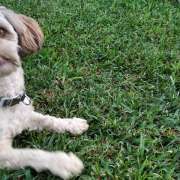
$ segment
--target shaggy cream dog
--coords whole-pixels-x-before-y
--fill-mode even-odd
[[[49,170],[54,174],[62,178],[67,179],[75,175],[80,174],[83,168],[83,164],[73,153],[55,152],[50,152],[33,149],[16,149],[12,147],[12,141],[14,137],[25,129],[36,130],[49,129],[61,133],[67,131],[73,134],[80,134],[88,129],[87,121],[79,118],[65,119],[51,117],[53,116],[43,115],[34,111],[29,99],[25,92],[23,71],[20,59],[21,56],[35,52],[41,48],[43,41],[43,34],[37,22],[31,18],[14,12],[10,10],[0,6],[0,167],[3,168],[13,169],[22,168],[29,166],[38,171]]]

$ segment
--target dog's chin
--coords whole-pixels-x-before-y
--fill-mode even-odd
[[[21,65],[12,61],[7,60],[0,57],[0,77],[8,76],[9,75],[17,70],[17,68]]]

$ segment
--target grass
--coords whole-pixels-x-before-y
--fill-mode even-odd
[[[85,170],[81,176],[75,179],[85,180],[102,179],[123,179],[136,180],[155,179],[159,180],[164,179],[180,179],[180,100],[179,96],[180,86],[180,5],[174,0],[155,1],[133,0],[60,0],[45,1],[41,0],[25,1],[3,0],[2,4],[17,11],[33,17],[38,20],[44,31],[46,40],[43,49],[37,54],[27,58],[24,63],[27,91],[34,101],[35,108],[39,111],[61,117],[82,117],[88,120],[90,127],[87,133],[79,137],[73,137],[68,134],[58,134],[45,131],[40,133],[24,131],[22,135],[18,136],[14,142],[14,147],[21,147],[42,148],[50,151],[59,150],[75,152],[85,163]],[[54,180],[59,179],[48,172],[37,173],[29,168],[14,171],[0,170],[0,180],[18,179],[29,180]]]

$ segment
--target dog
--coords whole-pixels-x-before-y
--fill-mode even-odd
[[[72,153],[67,153],[59,151],[55,152],[50,152],[37,149],[22,148],[22,149],[13,148],[12,143],[13,138],[25,129],[32,130],[39,130],[46,129],[60,133],[68,132],[74,135],[78,135],[81,134],[87,130],[89,126],[86,120],[79,118],[72,118],[62,119],[47,115],[43,115],[40,113],[34,111],[30,98],[26,94],[24,83],[24,74],[21,63],[21,60],[23,56],[31,54],[38,51],[42,47],[44,36],[39,24],[33,19],[24,15],[17,13],[0,5],[0,168],[15,169],[27,167],[31,167],[39,172],[44,170],[48,170],[55,175],[64,179],[68,179],[81,173],[84,167],[80,159]]]

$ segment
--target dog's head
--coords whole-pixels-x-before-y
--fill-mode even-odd
[[[43,34],[37,22],[33,19],[29,17],[19,14],[16,13],[11,10],[7,9],[4,7],[0,6],[0,77],[3,76],[10,74],[10,73],[15,71],[20,65],[21,67],[21,62],[20,60],[21,56],[27,55],[33,53],[37,51],[41,48],[43,41]]]

